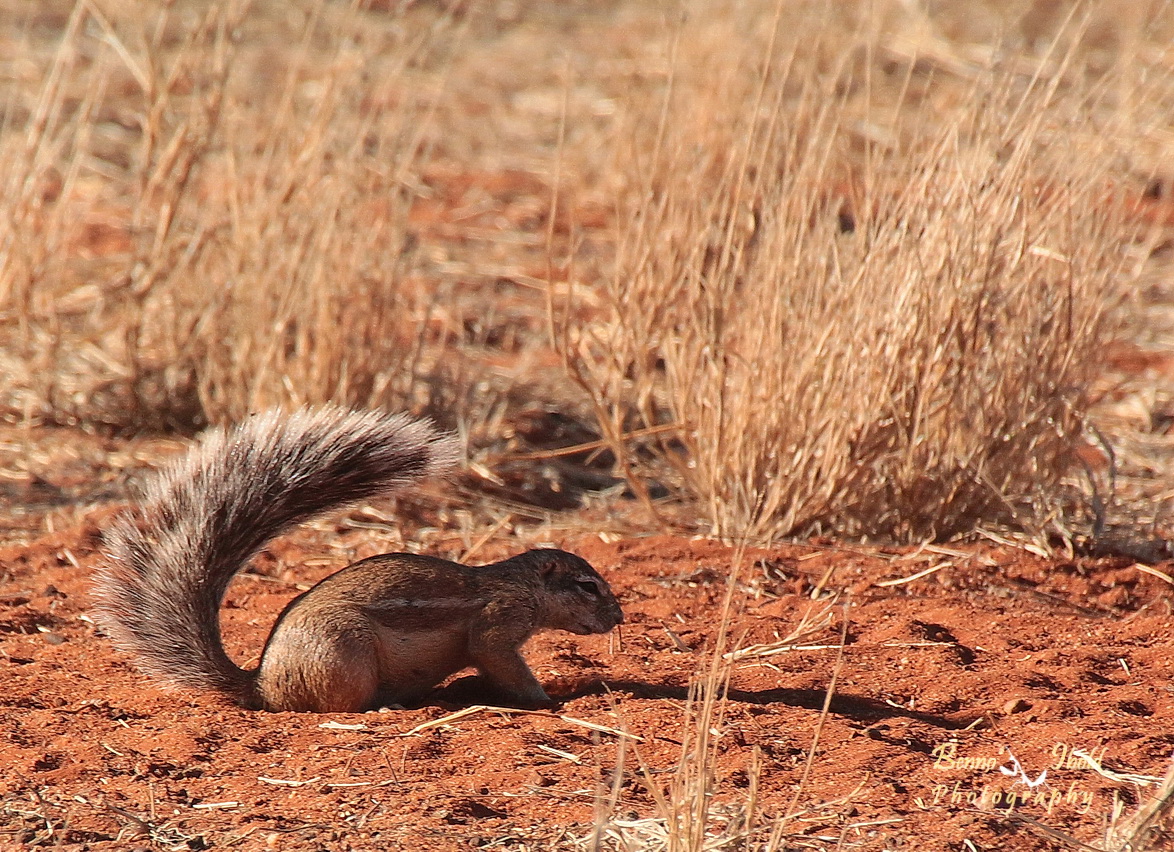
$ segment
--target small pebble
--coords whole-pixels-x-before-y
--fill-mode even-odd
[[[1022,712],[1031,708],[1031,703],[1022,698],[1014,698],[1004,703],[1002,707],[1002,712],[1006,715]]]

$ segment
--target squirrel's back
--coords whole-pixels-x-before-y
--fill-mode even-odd
[[[266,542],[301,521],[396,488],[451,467],[460,458],[457,440],[426,423],[401,415],[320,407],[259,414],[232,430],[211,429],[189,453],[157,474],[146,486],[139,509],[120,519],[106,535],[107,558],[95,579],[95,620],[119,647],[134,655],[143,669],[162,682],[226,691],[245,705],[256,705],[256,673],[236,667],[222,648],[218,609],[231,578]]]

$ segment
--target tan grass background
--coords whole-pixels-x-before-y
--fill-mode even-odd
[[[1139,102],[1168,91],[1135,89],[1132,59],[1092,72],[1089,18],[1069,18],[1037,54],[978,63],[953,47],[931,61],[939,81],[921,79],[895,46],[889,23],[853,7],[837,19],[820,5],[788,4],[753,9],[734,3],[716,19],[681,27],[666,89],[635,114],[616,268],[606,294],[611,312],[596,326],[568,330],[565,348],[618,444],[622,432],[666,425],[650,458],[629,455],[630,475],[668,476],[699,501],[718,534],[764,536],[834,531],[905,538],[950,536],[983,521],[1036,524],[1056,507],[1048,504],[1084,431],[1089,389],[1137,269],[1129,251],[1143,236],[1123,216],[1122,139],[1133,139]]]
[[[0,407],[9,420],[121,431],[194,429],[269,405],[328,401],[428,411],[468,434],[474,447],[499,447],[522,410],[556,411],[578,424],[570,433],[601,438],[647,517],[737,538],[819,533],[941,539],[986,524],[1026,528],[1041,538],[1070,535],[1077,454],[1089,445],[1088,411],[1137,284],[1161,239],[1131,213],[1133,201],[1161,182],[1170,144],[1172,18],[1168,4],[698,2],[599,6],[225,2],[152,6],[115,1],[3,5],[4,108],[0,148],[0,339]]]

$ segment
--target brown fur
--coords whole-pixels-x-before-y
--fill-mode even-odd
[[[107,533],[108,560],[95,578],[96,620],[119,647],[135,655],[143,669],[162,682],[225,691],[243,705],[274,710],[360,711],[382,703],[405,703],[417,699],[450,674],[470,666],[480,670],[501,700],[529,706],[550,702],[519,653],[520,646],[538,629],[560,629],[578,633],[604,633],[622,621],[622,612],[605,581],[583,559],[560,550],[535,550],[492,565],[474,567],[412,554],[386,554],[358,562],[325,579],[287,605],[267,641],[258,670],[241,670],[224,653],[217,614],[229,580],[263,544],[296,523],[445,469],[458,458],[455,440],[404,416],[328,408],[261,414],[231,432],[213,430],[195,449],[148,485],[142,506]]]

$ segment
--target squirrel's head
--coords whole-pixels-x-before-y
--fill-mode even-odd
[[[547,595],[544,616],[544,627],[580,634],[606,633],[624,621],[622,610],[608,584],[587,561],[576,555],[558,549],[537,549],[522,555],[537,568]]]

